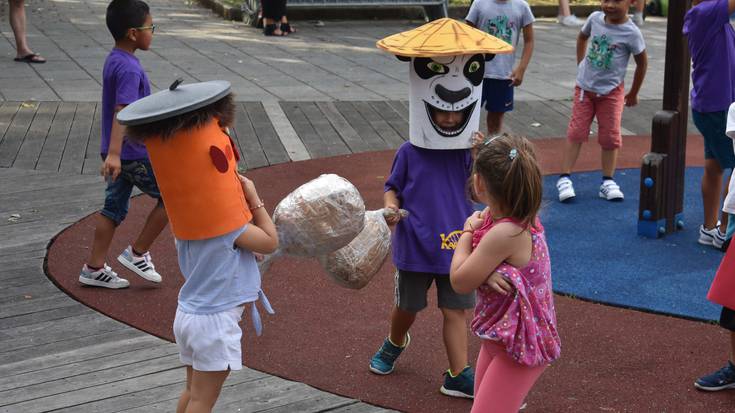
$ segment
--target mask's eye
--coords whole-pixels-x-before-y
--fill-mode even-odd
[[[471,73],[473,73],[480,69],[480,63],[476,61],[472,61],[474,62],[471,62],[468,68],[468,72]]]
[[[438,74],[442,74],[447,72],[445,66],[439,63],[432,61],[427,64],[428,69],[433,72]]]

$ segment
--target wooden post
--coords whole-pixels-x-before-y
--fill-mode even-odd
[[[682,226],[685,162],[689,91],[690,57],[686,39],[682,32],[685,14],[691,5],[691,0],[672,1],[669,6],[662,110],[656,113],[652,122],[652,131],[651,152],[644,157],[641,172],[641,192],[639,208],[638,234],[650,237],[658,237],[676,230]],[[663,200],[656,199],[663,196]]]

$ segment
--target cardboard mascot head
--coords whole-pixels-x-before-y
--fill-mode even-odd
[[[157,181],[174,235],[179,239],[194,240],[210,238],[226,234],[248,223],[252,217],[237,172],[238,153],[235,145],[223,128],[233,121],[233,105],[229,82],[215,81],[181,85],[177,80],[170,88],[141,99],[127,106],[116,116],[120,123],[127,126],[128,135],[145,142]]]
[[[449,18],[444,18],[431,22],[412,30],[392,35],[377,42],[378,47],[396,55],[399,59],[410,62],[409,125],[409,141],[416,146],[429,149],[462,149],[471,147],[471,134],[479,128],[484,64],[496,54],[512,53],[513,49],[509,44],[468,25]]]

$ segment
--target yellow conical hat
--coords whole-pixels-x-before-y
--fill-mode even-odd
[[[431,22],[414,29],[392,35],[380,40],[376,43],[377,47],[399,56],[416,57],[451,56],[481,53],[504,54],[513,52],[513,47],[504,41],[466,24],[450,18],[442,18]]]

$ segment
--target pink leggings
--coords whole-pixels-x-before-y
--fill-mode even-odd
[[[527,394],[548,365],[530,367],[519,364],[506,354],[505,349],[497,343],[484,340],[477,360],[475,379],[475,396],[471,413],[517,413]]]

